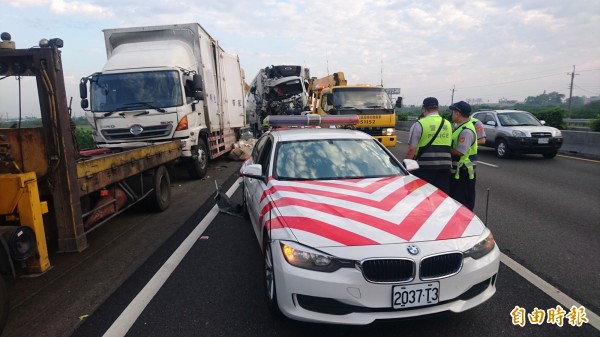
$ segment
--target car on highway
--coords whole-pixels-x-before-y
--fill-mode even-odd
[[[296,320],[326,323],[363,325],[378,320],[413,317],[443,312],[461,312],[478,306],[495,294],[500,252],[491,232],[475,214],[435,187],[409,173],[408,169],[418,168],[418,164],[411,160],[400,161],[376,139],[360,131],[339,128],[342,122],[338,117],[357,123],[358,116],[331,116],[306,115],[302,116],[269,116],[267,122],[274,127],[259,138],[250,156],[241,168],[244,212],[249,217],[263,254],[267,303],[271,310]],[[318,127],[288,127],[294,125],[322,125]],[[338,125],[329,129],[323,125]],[[315,117],[321,123],[312,123]]]
[[[517,110],[491,110],[487,111],[479,111],[473,114],[473,117],[479,120],[484,124],[484,129],[487,136],[485,146],[495,148],[496,155],[500,158],[505,158],[514,153],[533,154],[541,154],[546,158],[554,158],[558,152],[563,143],[563,139],[561,131],[555,127],[546,126],[544,121],[539,120],[529,112]]]

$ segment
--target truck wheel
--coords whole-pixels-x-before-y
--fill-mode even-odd
[[[8,293],[4,279],[4,278],[1,274],[0,277],[0,335],[1,335],[7,321],[9,310],[9,306]]]
[[[187,164],[188,173],[192,179],[202,179],[206,175],[208,167],[208,158],[209,158],[206,144],[203,139],[199,139],[197,147],[192,148],[192,156]]]
[[[154,190],[148,197],[147,201],[148,203],[148,207],[154,211],[159,212],[166,210],[170,206],[171,196],[170,179],[167,168],[163,164],[156,169],[154,173],[153,186]]]
[[[557,151],[550,151],[552,152],[548,152],[542,153],[543,157],[549,159],[553,158],[557,155]]]
[[[502,158],[507,158],[509,155],[509,150],[507,145],[505,141],[503,140],[498,140],[497,144],[496,145],[496,153],[497,157]]]

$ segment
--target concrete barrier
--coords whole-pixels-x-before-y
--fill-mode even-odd
[[[568,155],[574,155],[592,159],[600,160],[600,132],[580,131],[573,131],[561,130],[564,139],[563,144],[559,152],[560,153]],[[396,130],[409,131],[411,126],[416,121],[398,121],[396,124]]]

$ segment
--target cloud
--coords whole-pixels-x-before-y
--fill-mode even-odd
[[[48,7],[53,14],[64,16],[86,16],[98,18],[108,18],[114,16],[114,12],[110,9],[87,2],[77,1],[53,0],[20,0],[11,2],[11,6],[18,8],[41,7]]]

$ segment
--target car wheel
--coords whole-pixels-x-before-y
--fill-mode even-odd
[[[4,279],[4,278],[0,273],[0,335],[1,335],[5,325],[7,321],[9,310],[9,306],[8,293]]]
[[[157,212],[161,212],[165,210],[169,207],[171,199],[170,177],[167,169],[164,165],[160,165],[155,171],[153,177],[153,186],[154,190],[148,197],[147,202],[147,206],[152,210]]]
[[[542,153],[543,157],[549,159],[553,158],[557,155],[557,151],[551,151],[553,152],[548,152]]]
[[[509,156],[509,150],[507,145],[505,141],[503,140],[498,140],[496,147],[496,153],[497,157],[501,158],[505,158]]]
[[[278,304],[277,300],[276,283],[274,270],[272,249],[269,241],[265,235],[264,242],[264,261],[265,283],[267,306],[271,312],[277,315],[281,314]]]
[[[246,189],[244,181],[241,182],[242,188],[242,208],[241,212],[244,219],[250,219],[250,216],[248,210],[247,200],[246,193]]]
[[[187,164],[188,173],[192,179],[202,179],[206,175],[208,167],[208,158],[209,158],[206,144],[204,139],[199,139],[197,146],[192,148],[192,156]]]

